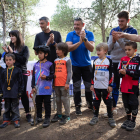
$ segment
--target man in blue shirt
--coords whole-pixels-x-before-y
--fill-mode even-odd
[[[70,57],[72,62],[73,78],[72,76],[74,89],[73,88],[74,95],[74,99],[76,110],[76,115],[82,115],[81,110],[81,75],[84,82],[85,88],[85,95],[88,106],[89,109],[93,109],[93,103],[92,92],[90,91],[91,79],[91,59],[90,52],[93,52],[95,43],[94,42],[94,36],[92,32],[85,30],[84,29],[85,24],[81,18],[75,18],[74,21],[74,31],[68,33],[66,40],[67,45],[68,43],[68,48],[70,52]]]

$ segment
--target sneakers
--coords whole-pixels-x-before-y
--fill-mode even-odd
[[[27,114],[26,116],[27,122],[31,122],[31,114]]]
[[[93,126],[94,125],[98,122],[98,117],[93,117],[89,124]]]
[[[62,125],[68,123],[66,122],[70,121],[70,117],[65,115],[63,115],[60,122],[58,123]]]
[[[10,121],[3,121],[3,122],[0,126],[0,128],[4,128],[9,125],[10,125]]]
[[[126,129],[126,128],[131,120],[125,120],[121,126],[121,128]]]
[[[0,128],[4,128],[10,124],[10,121],[3,121],[3,123],[4,124],[0,125]],[[20,124],[18,120],[17,120],[15,121],[14,122],[15,128],[19,128],[20,126]]]
[[[55,114],[55,115],[51,121],[52,122],[56,122],[62,118],[62,115],[60,114]]]
[[[126,126],[126,130],[129,131],[133,131],[135,129],[136,123],[136,122],[129,121],[128,125]]]
[[[50,124],[50,118],[45,118],[43,125],[42,125],[44,128],[49,126]]]
[[[81,110],[79,106],[77,106],[76,109],[76,113],[74,114],[78,115],[82,115],[82,114]]]
[[[14,122],[15,128],[19,128],[20,126],[20,124],[18,120]]]
[[[112,118],[108,118],[108,122],[110,126],[114,128],[115,126],[116,128],[116,123],[114,119]]]
[[[41,118],[37,118],[35,124],[36,125],[44,120]],[[31,124],[31,126],[34,126],[34,121],[32,121]]]

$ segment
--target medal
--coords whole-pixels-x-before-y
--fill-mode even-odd
[[[7,87],[7,90],[11,90],[11,87]]]
[[[96,80],[97,80],[96,76],[95,79]]]
[[[14,66],[11,71],[10,78],[8,80],[8,67],[7,70],[7,81],[8,85],[7,90],[11,90],[10,84],[11,78],[13,72]]]

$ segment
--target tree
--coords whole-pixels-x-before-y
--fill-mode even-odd
[[[67,35],[65,34],[73,30],[73,27],[74,17],[77,13],[76,14],[76,10],[73,10],[75,9],[69,7],[69,5],[68,0],[58,0],[58,2],[56,10],[54,15],[52,16],[51,21],[51,26],[52,26],[54,30],[59,30],[61,33],[63,38]]]
[[[5,44],[6,40],[5,42],[6,36],[6,13],[5,4],[4,0],[1,0],[1,4],[0,2],[1,6],[2,14],[2,18],[3,32],[3,47],[6,43]]]
[[[5,22],[5,23],[1,21],[3,26],[3,30],[5,30],[5,33],[10,32],[8,31],[13,30],[15,29],[21,31],[23,39],[25,39],[26,27],[27,23],[28,25],[30,21],[31,23],[31,20],[27,18],[33,14],[33,10],[32,7],[36,5],[39,1],[40,0],[29,0],[31,1],[27,0],[1,0],[1,3],[0,14],[3,18],[4,19],[6,19]],[[5,18],[4,18],[3,11],[3,6],[4,4],[5,12]],[[6,33],[5,36],[7,36]]]

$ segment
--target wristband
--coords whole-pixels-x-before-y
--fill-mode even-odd
[[[87,40],[87,38],[85,38],[84,37],[83,42],[86,42]]]

